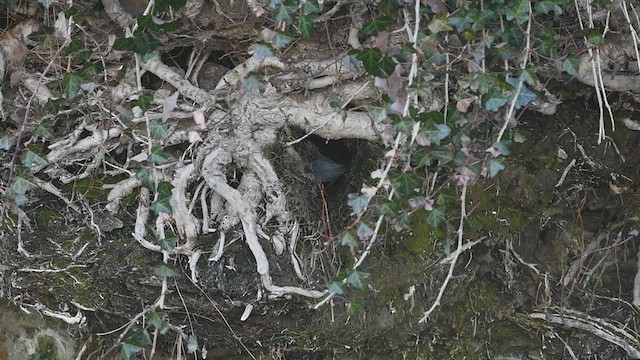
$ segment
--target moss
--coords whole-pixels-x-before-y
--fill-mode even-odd
[[[43,336],[38,337],[37,342],[36,354],[31,357],[32,360],[55,360],[59,359],[57,346],[55,339],[49,336]]]

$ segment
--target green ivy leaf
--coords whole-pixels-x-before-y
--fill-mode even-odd
[[[320,10],[320,8],[319,4],[317,0],[306,0],[303,5],[302,8],[302,15],[304,16],[313,14],[317,14]]]
[[[51,120],[46,120],[41,122],[40,122],[39,126],[36,129],[33,134],[33,138],[51,139],[54,137],[53,126],[53,121]]]
[[[148,159],[151,162],[155,164],[163,164],[169,162],[169,161],[165,154],[164,153],[164,148],[161,146],[157,145],[153,145],[149,154]]]
[[[295,38],[291,36],[282,31],[277,31],[276,34],[272,40],[272,44],[274,48],[279,49],[280,49],[290,44],[294,39]]]
[[[275,55],[272,49],[269,45],[263,44],[257,44],[254,50],[256,56],[263,58],[271,57]]]
[[[579,56],[575,54],[571,54],[567,56],[563,62],[562,70],[567,73],[573,76],[577,76],[578,74],[579,68],[581,61]]]
[[[165,236],[165,238],[160,241],[161,250],[168,251],[173,251],[177,245],[178,237],[174,235],[168,235],[170,236]]]
[[[3,134],[0,138],[0,150],[9,150],[13,145],[14,140],[14,136],[13,134],[5,133],[7,134]]]
[[[179,11],[185,8],[186,4],[186,0],[157,0],[156,2],[156,6],[154,10],[157,12],[164,12],[169,10],[172,9],[176,11]]]
[[[158,185],[157,189],[157,193],[162,197],[169,197],[171,196],[171,192],[174,187],[171,183],[167,182],[160,182]]]
[[[76,39],[77,40],[72,40],[62,53],[64,57],[65,56],[68,56],[77,51],[84,48],[84,42]]]
[[[165,213],[170,214],[172,210],[172,208],[169,201],[169,198],[158,198],[155,202],[151,204],[149,208],[153,211],[159,214],[160,213]]]
[[[398,208],[396,204],[391,202],[385,202],[380,204],[379,205],[378,203],[377,208],[380,213],[380,214],[388,216],[395,217],[397,216],[399,212]]]
[[[393,23],[393,19],[388,16],[382,16],[382,17],[375,19],[364,24],[362,31],[363,31],[364,35],[371,36],[375,35],[382,31],[384,31],[387,27]]]
[[[449,19],[447,18],[447,14],[443,13],[438,13],[431,22],[428,26],[429,30],[433,33],[436,34],[440,32],[444,32],[453,30],[453,26],[449,23]]]
[[[413,195],[420,184],[415,174],[408,172],[406,173],[393,170],[389,175],[389,179],[392,185],[397,192],[402,195],[407,196]]]
[[[66,73],[63,79],[63,84],[64,90],[68,100],[71,100],[76,97],[81,88],[81,86],[84,80],[80,75],[73,73]]]
[[[329,284],[328,289],[329,291],[334,293],[340,295],[344,294],[344,291],[342,287],[342,283],[340,282],[333,282]]]
[[[139,96],[137,100],[135,101],[135,105],[139,107],[144,112],[146,112],[150,107],[153,100],[153,95],[150,93],[146,93],[140,96]]]
[[[362,306],[362,303],[358,301],[352,301],[354,302],[350,302],[347,306],[347,312],[349,316],[353,316],[357,315],[358,311]]]
[[[47,160],[44,157],[37,153],[31,150],[27,150],[22,156],[21,158],[21,162],[24,166],[28,167],[39,166],[43,166],[48,164]]]
[[[366,69],[371,75],[385,78],[392,74],[395,70],[396,65],[394,61],[390,58],[382,54],[381,49],[373,48],[366,48],[359,52],[357,59],[361,61]]]
[[[166,138],[168,136],[169,126],[168,124],[163,124],[159,122],[156,120],[151,120],[149,123],[149,131],[152,139],[159,140]]]
[[[535,8],[537,12],[541,12],[548,15],[552,12],[557,16],[563,15],[563,9],[558,4],[565,4],[567,1],[557,0],[552,0],[550,1],[540,1],[536,4]]]
[[[146,315],[146,321],[155,327],[163,335],[165,335],[169,329],[169,323],[166,317],[166,313],[160,309],[156,309],[156,310]]]
[[[446,212],[446,208],[443,204],[442,206],[437,206],[432,209],[427,217],[427,222],[434,228],[438,228],[443,221],[444,221]]]
[[[346,279],[347,284],[348,284],[361,291],[364,291],[366,288],[366,284],[365,280],[369,277],[369,273],[362,272],[355,270],[351,271],[350,272],[350,273]]]
[[[547,39],[538,43],[536,47],[543,55],[548,57],[555,58],[557,57],[557,53],[558,43],[555,39]]]
[[[142,184],[142,185],[150,191],[155,191],[155,186],[151,178],[147,169],[145,168],[140,168],[136,170],[136,177]]]
[[[474,32],[478,32],[484,29],[487,21],[494,17],[495,13],[494,11],[486,9],[482,11],[478,9],[472,9],[467,16],[472,24],[471,28]],[[520,0],[523,1],[525,0]]]
[[[427,126],[427,129],[420,131],[416,137],[418,144],[422,146],[430,146],[431,144],[440,145],[440,141],[444,139],[451,133],[451,129],[447,125],[443,124],[436,124],[431,126]]]
[[[128,335],[124,340],[123,349],[124,355],[128,358],[137,353],[141,351],[147,346],[151,345],[151,340],[146,330],[135,330]]]
[[[341,237],[340,241],[340,245],[344,246],[348,246],[349,248],[354,249],[356,248],[358,244],[354,237],[353,236],[349,231],[346,231]]]
[[[495,177],[497,174],[499,172],[505,168],[501,159],[492,159],[488,161],[488,168],[490,177]]]
[[[143,29],[136,31],[133,37],[130,38],[118,37],[114,43],[114,49],[122,51],[132,51],[142,55],[151,53],[157,49],[161,44],[159,40],[151,34]]]
[[[283,4],[281,4],[273,13],[273,17],[276,22],[284,22],[288,24],[292,24],[293,23],[293,19],[292,15],[296,10],[295,6],[291,6]]]
[[[350,206],[354,211],[355,215],[360,215],[369,202],[369,197],[367,194],[361,193],[359,194],[349,194],[348,197],[348,206]]]
[[[163,263],[154,270],[154,274],[159,277],[163,278],[178,277],[180,276],[180,272],[179,269],[172,265],[171,264]]]
[[[405,134],[408,135],[412,133],[414,122],[411,118],[405,117],[401,117],[395,114],[389,114],[389,117],[393,120],[394,126],[396,130]]]
[[[365,224],[361,222],[358,227],[357,231],[357,235],[360,240],[364,242],[364,241],[368,241],[373,235],[374,233],[370,227]]]
[[[28,180],[24,177],[20,176],[16,176],[14,179],[13,183],[11,184],[10,189],[14,194],[24,195],[25,194],[30,190],[37,188],[36,184]]]
[[[505,9],[506,20],[510,21],[515,20],[517,24],[522,24],[528,21],[529,15],[529,0],[520,0],[516,2],[512,0],[509,4]]]
[[[187,347],[188,353],[190,353],[192,354],[196,352],[198,348],[198,343],[196,335],[190,334],[188,338]]]
[[[490,111],[497,112],[501,107],[507,103],[507,98],[502,91],[496,88],[492,88],[483,98],[484,107]]]
[[[250,73],[244,80],[244,86],[247,91],[256,90],[260,91],[264,89],[265,87],[265,83],[264,79],[261,74],[255,73]]]
[[[299,29],[301,34],[305,37],[309,37],[313,35],[314,34],[315,22],[318,17],[318,16],[314,14],[309,14],[311,15],[302,15],[299,17],[299,21],[298,28]]]

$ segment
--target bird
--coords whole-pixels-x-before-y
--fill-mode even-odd
[[[310,173],[313,179],[314,180],[319,183],[327,183],[332,182],[338,179],[348,170],[346,165],[337,163],[321,153],[317,153],[317,156],[311,161],[310,168]]]

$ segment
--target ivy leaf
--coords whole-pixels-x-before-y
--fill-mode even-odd
[[[517,24],[522,24],[528,21],[529,15],[529,0],[520,0],[516,3],[510,3],[505,9],[506,20],[510,21],[515,20]]]
[[[196,335],[190,334],[188,338],[187,347],[188,353],[192,353],[192,354],[196,352],[198,348],[198,343]]]
[[[427,222],[434,228],[438,228],[443,221],[444,221],[446,212],[446,208],[443,204],[442,206],[437,206],[432,209],[427,217]]]
[[[580,58],[575,54],[571,54],[567,56],[563,62],[562,69],[565,72],[573,76],[577,76],[578,74],[579,67],[581,62]]]
[[[430,24],[428,26],[429,29],[432,33],[436,34],[440,32],[453,30],[452,26],[449,22],[446,14],[444,13],[438,13],[434,18]]]
[[[384,202],[386,203],[379,204],[378,203],[377,208],[380,213],[380,214],[393,217],[397,216],[399,212],[395,203],[389,202]]]
[[[168,136],[168,132],[169,128],[168,124],[163,124],[159,122],[156,120],[151,120],[149,123],[149,132],[151,136],[152,139],[159,140],[166,138]]]
[[[301,15],[299,18],[299,22],[298,27],[300,31],[301,34],[305,37],[309,37],[313,35],[315,26],[315,21],[318,17],[318,16],[314,14],[309,14],[311,15]]]
[[[168,235],[170,236],[165,236],[165,238],[160,241],[161,250],[167,251],[171,251],[175,248],[177,243],[178,237],[174,235]]]
[[[538,96],[526,86],[523,84],[516,100],[515,106],[518,110],[525,105],[536,100]],[[518,85],[521,80],[514,78],[508,78],[506,82],[510,83],[516,90]],[[509,97],[507,101],[511,102],[513,98],[513,95],[515,95],[515,90],[514,93]]]
[[[169,161],[164,153],[164,148],[160,146],[156,145],[152,145],[151,151],[148,157],[149,161],[155,164],[163,164],[169,162]]]
[[[274,48],[279,49],[284,47],[291,43],[294,39],[293,37],[289,35],[282,31],[277,31],[276,34],[272,40],[272,44]]]
[[[257,90],[259,91],[264,89],[265,87],[265,82],[261,74],[255,73],[251,73],[245,78],[243,83],[246,90],[249,91],[253,90]]]
[[[348,284],[361,291],[363,291],[366,289],[366,285],[365,280],[369,277],[369,273],[362,272],[355,270],[350,272],[350,273],[346,279],[347,284]]]
[[[536,77],[537,67],[535,66],[527,66],[519,75],[519,76],[520,81],[524,81],[529,85],[534,87],[537,82],[537,75]]]
[[[37,185],[32,182],[21,176],[16,176],[14,179],[13,183],[11,185],[10,190],[15,194],[24,195],[28,191],[38,187],[37,186]]]
[[[170,214],[172,210],[172,208],[169,201],[169,198],[160,198],[155,201],[155,202],[151,204],[149,208],[153,211],[157,213],[165,213]]]
[[[163,263],[154,270],[154,274],[159,277],[164,278],[176,277],[180,276],[180,271],[174,266],[170,264],[164,263]]]
[[[126,337],[124,341],[123,348],[124,355],[128,358],[137,353],[141,351],[147,346],[151,344],[151,340],[146,330],[137,330],[132,332]]]
[[[492,88],[483,98],[484,106],[489,111],[497,112],[501,107],[507,103],[507,98],[502,91],[496,88]]]
[[[535,9],[537,12],[541,12],[547,15],[551,12],[552,12],[557,16],[559,16],[563,14],[563,12],[562,8],[558,5],[558,0],[553,0],[555,1],[541,1],[536,4]]]
[[[471,23],[472,23],[471,28],[474,32],[477,32],[483,30],[487,21],[493,17],[495,13],[491,10],[486,9],[482,11],[476,9],[472,9],[467,17],[468,17]],[[525,0],[520,0],[523,1]]]
[[[135,105],[140,107],[143,112],[145,112],[150,108],[152,100],[153,100],[153,95],[149,93],[142,94],[144,95],[139,96],[137,100],[135,101]]]
[[[393,187],[401,194],[407,196],[414,194],[416,190],[420,185],[419,181],[414,173],[405,173],[398,171],[394,171],[389,174],[389,178]]]
[[[558,41],[557,41],[553,39],[545,39],[537,44],[537,46],[536,46],[540,52],[544,55],[548,57],[554,58],[558,56],[557,55]]]
[[[407,117],[401,117],[395,114],[389,114],[389,117],[393,120],[394,126],[396,129],[398,131],[408,135],[412,133],[413,125],[414,127],[414,122],[411,118]]]
[[[344,246],[348,246],[349,248],[353,249],[357,247],[357,243],[355,239],[352,234],[348,231],[342,235],[340,242],[340,245]]]
[[[465,15],[462,11],[458,14],[450,17],[449,19],[449,23],[455,27],[457,31],[461,33],[470,28],[471,24],[470,20],[467,18],[466,13]]]
[[[255,46],[254,52],[257,57],[264,58],[270,57],[274,56],[274,53],[272,49],[269,45],[263,44],[259,44]]]
[[[355,215],[360,215],[364,209],[368,204],[369,200],[369,196],[367,194],[361,193],[359,194],[349,194],[348,197],[348,206],[350,206],[354,211]]]
[[[396,63],[390,58],[382,54],[381,50],[376,48],[366,48],[359,52],[357,56],[358,60],[362,61],[365,68],[371,75],[379,77],[385,78],[392,74],[395,70]]]
[[[377,34],[382,31],[384,31],[387,27],[393,23],[393,19],[388,16],[384,16],[365,23],[362,30],[364,34],[368,36],[372,36]]]
[[[146,317],[147,322],[153,325],[162,335],[166,334],[169,328],[169,323],[166,317],[166,313],[160,309],[156,309],[156,310],[148,314]]]
[[[25,166],[29,167],[38,166],[43,166],[48,164],[47,160],[35,152],[31,150],[27,150],[22,156],[21,159],[21,163]]]
[[[329,284],[328,289],[329,291],[334,293],[340,295],[344,294],[344,291],[342,287],[342,283],[340,282],[333,282]]]
[[[167,182],[160,182],[158,185],[157,191],[160,196],[165,197],[170,197],[171,195],[171,191],[174,187],[171,183]]]
[[[306,0],[303,5],[302,8],[302,15],[304,16],[313,14],[317,14],[319,12],[320,8],[319,4],[317,0]]]
[[[64,57],[65,56],[71,55],[73,53],[84,48],[84,42],[76,39],[77,40],[72,40],[67,46],[62,53]]]
[[[66,73],[63,79],[63,86],[68,100],[71,100],[76,97],[81,88],[81,86],[84,80],[80,75],[73,73]]]
[[[349,316],[353,316],[357,315],[358,310],[362,307],[362,303],[358,301],[352,301],[354,302],[350,302],[347,307],[347,312]]]
[[[421,131],[416,138],[419,145],[425,146],[429,146],[432,144],[439,145],[441,140],[445,139],[451,132],[451,129],[447,125],[443,124],[436,124],[428,128],[430,129]]]
[[[46,120],[41,122],[34,132],[33,137],[37,138],[48,139],[52,139],[54,136],[53,125],[53,121],[49,120]]]
[[[492,159],[488,161],[488,168],[490,177],[495,177],[497,174],[499,172],[505,168],[501,159]]]
[[[296,11],[295,7],[287,5],[286,6],[283,2],[273,13],[273,17],[276,22],[284,22],[288,24],[292,24],[293,23],[293,19],[291,15]]]
[[[370,227],[363,223],[360,223],[357,230],[357,235],[360,240],[364,242],[369,240],[373,235],[374,234]]]
[[[9,150],[13,145],[14,138],[13,134],[6,133],[1,137],[0,138],[0,150]]]
[[[434,158],[438,161],[438,166],[442,166],[453,160],[454,156],[453,154],[453,150],[449,148],[446,148],[442,150],[434,151],[433,154]]]
[[[144,187],[151,191],[154,191],[155,189],[154,183],[152,182],[151,178],[147,169],[143,168],[140,168],[136,170],[136,178],[141,182]]]

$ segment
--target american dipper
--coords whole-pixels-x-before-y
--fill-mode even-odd
[[[322,154],[318,153],[317,157],[311,162],[311,175],[313,179],[317,182],[331,182],[336,180],[347,171],[347,166],[335,162],[326,156]]]

